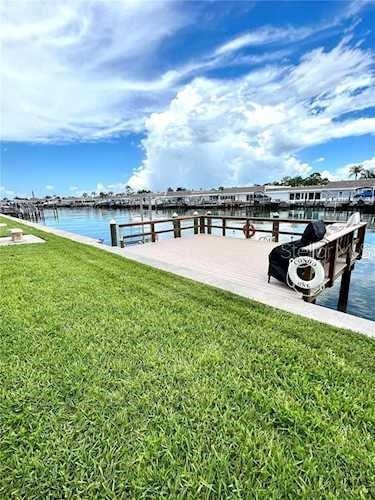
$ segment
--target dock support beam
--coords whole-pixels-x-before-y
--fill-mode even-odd
[[[110,230],[111,242],[111,246],[118,246],[118,239],[119,241],[118,234],[118,226],[115,220],[113,218],[110,222]]]
[[[350,285],[351,275],[351,269],[347,268],[342,275],[341,280],[338,303],[337,306],[337,310],[342,312],[346,312],[348,303]]]

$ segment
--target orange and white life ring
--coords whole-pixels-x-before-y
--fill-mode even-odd
[[[256,232],[255,226],[253,224],[246,222],[243,227],[243,232],[246,238],[250,238],[253,237]]]

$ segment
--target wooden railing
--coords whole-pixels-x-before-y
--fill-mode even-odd
[[[204,215],[194,215],[151,220],[139,221],[121,224],[112,221],[110,225],[111,239],[112,246],[125,246],[127,241],[133,239],[140,241],[149,241],[154,242],[158,240],[158,234],[173,233],[175,239],[182,236],[182,232],[188,230],[193,230],[193,234],[212,234],[212,229],[220,229],[221,235],[226,236],[228,230],[244,232],[244,238],[250,238],[250,231],[245,229],[250,224],[254,224],[257,233],[266,233],[270,234],[273,242],[278,242],[280,235],[293,236],[301,236],[301,232],[286,230],[281,230],[281,225],[286,224],[303,224],[307,225],[312,220],[304,219],[288,219],[272,218],[237,216],[223,216],[206,214]],[[121,234],[126,228],[142,227],[142,232],[129,234]],[[259,227],[259,223],[272,223],[271,228],[265,228]],[[181,224],[186,221],[192,222],[187,225]],[[328,224],[332,224],[334,221],[324,221]],[[162,223],[164,225],[162,229],[158,229]],[[241,223],[239,227],[232,224]],[[165,228],[166,223],[171,227]],[[219,224],[215,221],[222,222]]]
[[[365,238],[366,229],[367,223],[358,223],[360,224],[344,227],[338,231],[327,235],[320,241],[302,248],[302,252],[320,261],[324,269],[325,277],[324,288],[333,286],[334,282],[341,276],[341,282],[338,303],[338,310],[345,312],[347,308],[351,275],[356,260],[360,260],[362,256]],[[315,296],[312,300],[311,301],[315,300]]]

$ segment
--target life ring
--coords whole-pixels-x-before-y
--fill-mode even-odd
[[[323,267],[321,263],[317,260],[309,256],[301,256],[290,260],[288,270],[288,277],[293,284],[293,285],[303,289],[309,290],[318,289],[323,285],[325,277],[325,272]],[[309,267],[313,268],[314,275],[311,280],[305,280],[299,276],[297,272],[299,268],[306,268]]]
[[[253,237],[256,232],[255,226],[254,225],[247,222],[248,223],[245,223],[242,229],[243,229],[243,232],[246,238],[250,238]]]

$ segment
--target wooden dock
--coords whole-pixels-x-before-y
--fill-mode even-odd
[[[181,238],[127,247],[121,250],[126,257],[181,276],[229,291],[247,298],[252,299],[267,305],[335,326],[348,329],[375,337],[375,322],[304,301],[296,292],[285,285],[273,279],[267,283],[268,255],[276,243],[261,241],[222,237],[203,234],[197,236]]]

